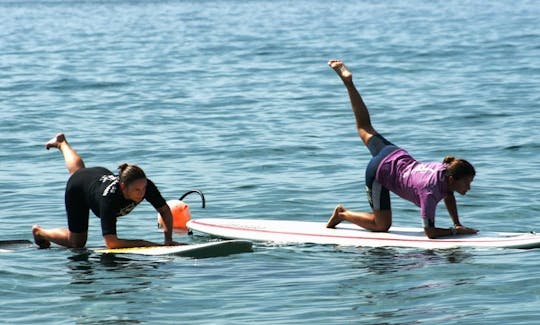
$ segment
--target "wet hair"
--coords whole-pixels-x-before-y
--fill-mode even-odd
[[[119,181],[127,186],[128,186],[135,181],[141,179],[146,179],[146,176],[143,170],[139,167],[135,165],[130,165],[126,163],[119,165],[118,169],[119,171]]]
[[[467,177],[474,176],[476,175],[475,168],[467,161],[463,159],[459,159],[452,156],[448,156],[443,159],[443,163],[447,165],[446,168],[446,176],[452,176],[456,180],[458,180]]]

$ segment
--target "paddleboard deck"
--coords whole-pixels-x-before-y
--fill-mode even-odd
[[[225,241],[220,241],[197,244],[192,244],[177,246],[163,246],[141,247],[128,248],[106,249],[101,249],[93,250],[97,253],[106,254],[130,254],[135,255],[158,256],[169,255],[196,258],[204,258],[224,256],[252,251],[252,242],[245,240],[227,240]]]
[[[326,224],[321,222],[314,222],[279,220],[235,219],[203,218],[189,221],[186,226],[193,231],[226,239],[240,239],[281,243],[300,243],[331,244],[345,246],[386,247],[403,247],[433,249],[443,249],[461,247],[510,248],[516,248],[527,249],[540,247],[540,235],[533,233],[484,232],[473,235],[460,235],[442,238],[430,239],[426,236],[422,228],[392,227],[387,233],[371,232],[352,224],[342,223],[333,229],[326,228]]]

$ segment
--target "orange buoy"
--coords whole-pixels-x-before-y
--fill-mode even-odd
[[[168,200],[167,203],[171,211],[173,218],[173,229],[187,230],[187,223],[191,218],[191,214],[189,208],[187,204],[180,200]],[[158,212],[158,227],[163,228],[163,222],[160,214]]]

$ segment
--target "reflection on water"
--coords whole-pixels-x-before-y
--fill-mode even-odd
[[[440,305],[431,303],[443,294],[455,291],[459,292],[462,285],[466,288],[473,287],[483,278],[475,274],[459,272],[460,264],[474,262],[474,251],[461,248],[440,250],[429,250],[390,248],[380,248],[342,248],[343,252],[354,254],[350,266],[353,271],[347,272],[347,276],[340,282],[337,294],[344,297],[351,296],[358,297],[356,301],[349,302],[351,308],[361,314],[366,319],[377,319],[377,324],[384,324],[385,319],[400,320],[399,324],[417,324],[420,315],[448,321],[455,321],[460,319],[460,315],[442,316]],[[416,302],[415,306],[410,306],[412,301]],[[433,274],[429,278],[425,274]]]
[[[133,292],[149,287],[153,278],[166,278],[168,273],[159,268],[164,262],[155,258],[141,257],[136,259],[132,259],[111,254],[96,254],[90,250],[84,249],[82,250],[71,250],[74,254],[68,257],[68,261],[66,264],[69,273],[72,279],[70,283],[76,285],[85,284],[106,284],[107,281],[121,280],[129,279],[134,282],[131,286],[127,286],[121,289],[104,290],[96,290],[101,294],[111,294]]]
[[[411,270],[448,263],[462,263],[473,256],[470,251],[460,248],[440,250],[428,250],[406,249],[383,247],[375,248],[357,248],[361,251],[355,259],[357,263],[356,268],[364,269],[375,274],[382,274],[398,272],[406,270]]]
[[[72,254],[67,259],[66,265],[68,274],[71,279],[65,290],[75,301],[79,300],[81,309],[77,322],[81,324],[94,323],[98,319],[100,323],[123,324],[141,323],[148,318],[143,308],[136,308],[132,310],[126,306],[139,306],[151,303],[154,295],[162,291],[167,278],[171,278],[174,274],[161,266],[166,264],[166,260],[146,257],[139,257],[133,259],[110,254],[97,254],[87,249],[71,250]]]
[[[66,264],[69,270],[68,272],[72,277],[71,284],[90,284],[94,282],[93,276],[94,272],[92,264],[89,260],[90,252],[87,250],[73,250],[74,254],[68,257],[68,261]]]

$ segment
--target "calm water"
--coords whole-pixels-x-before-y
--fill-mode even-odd
[[[43,149],[44,142],[62,130],[89,166],[100,165],[113,169],[123,161],[140,164],[169,200],[194,187],[206,193],[208,208],[203,210],[195,197],[189,199],[194,217],[259,218],[324,221],[338,202],[354,209],[367,209],[362,174],[370,156],[356,135],[346,93],[336,75],[325,64],[329,58],[342,58],[351,68],[378,130],[422,160],[440,160],[448,154],[464,157],[476,165],[478,174],[469,195],[458,198],[462,223],[486,231],[540,231],[540,122],[540,6],[534,1],[467,2],[463,1],[190,1],[0,1],[0,180],[0,239],[31,239],[30,228],[35,222],[47,227],[65,226],[63,191],[67,175],[60,153]],[[199,324],[413,324],[422,323],[467,324],[536,324],[540,315],[540,250],[440,250],[349,248],[326,246],[279,246],[257,244],[253,253],[211,259],[155,258],[130,259],[105,257],[83,250],[19,248],[16,252],[0,254],[0,322],[11,324],[53,323],[58,324],[180,323]],[[143,204],[118,224],[120,236],[160,241],[162,236],[155,227],[155,213],[149,204]],[[417,207],[394,197],[394,225],[420,226]],[[88,247],[103,246],[97,217],[92,215]],[[437,225],[448,226],[450,221],[441,205]],[[197,242],[210,239],[177,234],[178,241]]]

